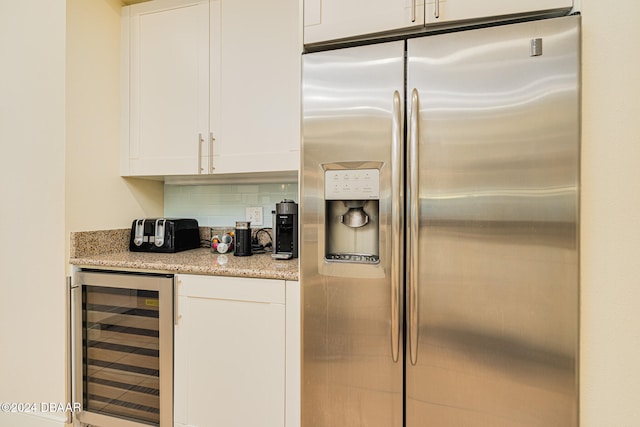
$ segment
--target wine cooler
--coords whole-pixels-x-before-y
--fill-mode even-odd
[[[82,402],[82,411],[74,415],[76,424],[121,427],[136,427],[149,426],[170,427],[173,420],[173,275],[149,274],[81,270],[76,273],[72,292],[73,304],[72,319],[74,331],[74,402]]]

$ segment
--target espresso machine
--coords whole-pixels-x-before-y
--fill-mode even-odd
[[[289,259],[298,257],[298,206],[293,200],[285,199],[281,202],[276,204],[276,209],[273,213],[273,250],[272,257],[276,259]]]

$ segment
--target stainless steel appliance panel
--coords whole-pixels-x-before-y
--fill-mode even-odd
[[[166,275],[87,271],[76,272],[72,290],[74,301],[74,401],[82,403],[82,411],[73,415],[79,422],[94,425],[107,425],[116,427],[139,427],[152,425],[161,427],[173,425],[173,275]]]
[[[408,40],[408,216],[418,220],[408,227],[406,407],[407,426],[532,426],[576,426],[578,422],[578,233],[579,123],[579,17],[573,16]]]
[[[402,190],[397,178],[401,172],[402,115],[404,76],[404,41],[385,44],[303,55],[303,120],[304,130],[301,217],[301,278],[303,285],[302,424],[306,427],[346,426],[400,427],[403,421],[403,371],[400,310],[401,290],[400,251],[392,251],[393,244],[400,249],[402,235],[392,235],[392,226],[399,228],[399,205],[392,204],[392,193]],[[380,172],[380,198],[372,203],[379,213],[372,219],[379,227],[378,248],[379,262],[362,263],[336,262],[325,259],[327,239],[325,221],[327,216],[324,193],[325,170],[356,170],[377,168]],[[345,232],[359,233],[344,227]],[[392,189],[392,177],[396,178]]]

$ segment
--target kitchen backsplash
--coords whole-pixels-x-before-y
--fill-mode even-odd
[[[217,226],[228,227],[235,226],[235,222],[246,220],[246,207],[262,207],[263,219],[263,225],[252,224],[252,228],[267,227],[272,227],[272,210],[275,210],[275,204],[285,199],[291,199],[298,203],[298,184],[237,184],[195,185],[164,185],[164,209],[165,217],[187,217],[197,219],[200,226]]]

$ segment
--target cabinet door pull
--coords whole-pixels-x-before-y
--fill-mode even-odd
[[[411,22],[415,22],[416,20],[416,1],[418,0],[412,0],[411,17]]]
[[[440,8],[439,6],[440,0],[435,0],[435,7],[434,16],[436,19],[439,18],[440,12]]]
[[[213,137],[213,132],[209,132],[209,173],[213,173],[214,170],[216,170],[216,166],[213,163],[213,144],[216,140],[214,136]]]
[[[199,133],[198,136],[198,174],[202,174],[203,172],[202,166],[202,162],[203,140],[202,133]]]

